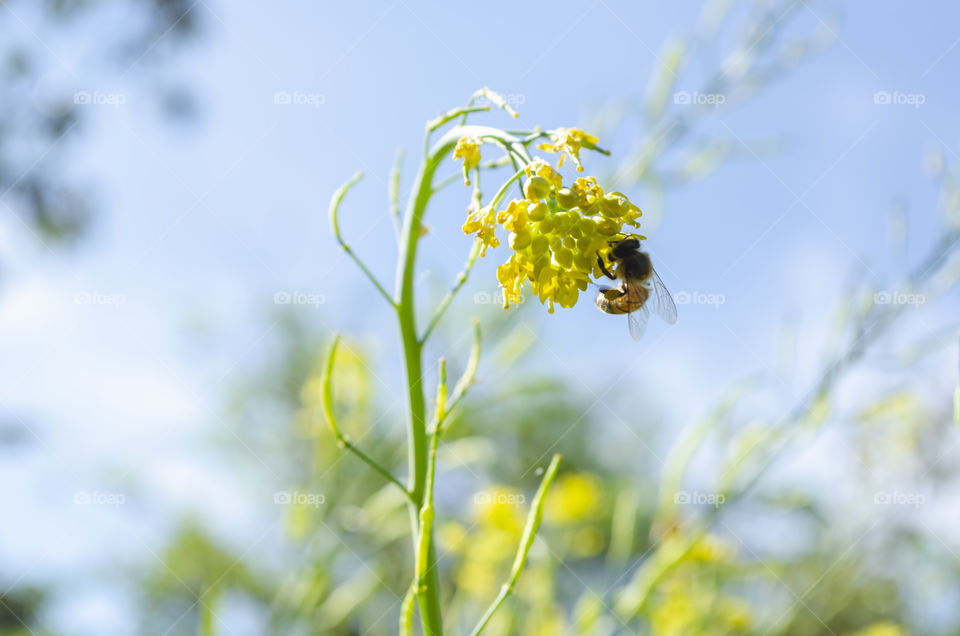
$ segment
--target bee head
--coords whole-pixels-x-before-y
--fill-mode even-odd
[[[610,255],[613,260],[621,260],[632,255],[640,249],[640,241],[636,236],[624,234],[623,237],[609,242],[612,247]]]

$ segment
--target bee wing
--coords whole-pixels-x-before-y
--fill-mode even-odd
[[[656,271],[652,269],[652,280],[657,302],[657,313],[663,320],[669,324],[674,324],[677,320],[678,316],[676,306],[670,293],[665,286]]]
[[[627,313],[629,330],[631,336],[635,341],[639,341],[642,337],[645,331],[647,323],[649,319],[649,310],[645,304],[637,310]]]

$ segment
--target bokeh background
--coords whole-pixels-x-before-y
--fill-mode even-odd
[[[12,634],[395,634],[399,603],[412,573],[404,502],[352,457],[343,457],[318,414],[318,362],[333,332],[344,333],[336,395],[350,434],[400,474],[405,473],[404,404],[399,342],[391,314],[333,241],[325,213],[331,193],[358,169],[366,174],[340,210],[344,235],[383,280],[392,283],[397,252],[386,193],[398,147],[406,150],[400,180],[403,201],[421,156],[423,124],[488,85],[521,113],[515,122],[496,109],[483,118],[510,128],[577,126],[597,134],[612,156],[584,155],[587,168],[639,204],[653,262],[678,303],[680,321],[671,328],[653,319],[641,343],[630,341],[625,320],[599,313],[589,301],[550,316],[533,300],[503,313],[494,274],[505,246],[482,258],[426,353],[462,367],[468,351],[470,317],[481,318],[486,343],[478,377],[440,456],[438,537],[449,631],[461,634],[475,620],[506,575],[538,473],[554,451],[566,457],[526,573],[489,633],[532,634],[951,634],[960,632],[957,388],[958,226],[960,7],[953,3],[771,1],[485,3],[468,5],[415,2],[0,1],[0,443],[0,631]],[[436,197],[428,213],[417,284],[424,313],[452,283],[472,244],[461,230],[470,191],[455,182]]]

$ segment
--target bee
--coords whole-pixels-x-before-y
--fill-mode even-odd
[[[630,334],[634,340],[639,340],[643,334],[649,318],[649,311],[647,303],[652,294],[655,298],[657,314],[670,325],[677,321],[677,311],[674,301],[653,266],[649,254],[640,250],[640,239],[626,234],[623,238],[611,242],[612,248],[609,253],[610,270],[598,252],[597,258],[598,264],[605,276],[620,283],[614,287],[600,287],[595,301],[598,309],[609,314],[627,314]]]

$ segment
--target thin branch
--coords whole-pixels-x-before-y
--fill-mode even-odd
[[[519,547],[512,566],[509,579],[501,588],[499,593],[478,623],[471,636],[478,636],[485,628],[494,614],[512,592],[524,567],[538,529],[541,522],[546,495],[555,476],[562,458],[559,454],[555,454],[546,470],[542,481],[533,499]]]
[[[393,221],[394,229],[398,242],[401,234],[401,223],[399,199],[399,190],[400,174],[404,156],[404,152],[402,148],[397,150],[395,161],[391,172],[389,186],[390,214]]]
[[[338,333],[334,338],[327,356],[321,381],[322,387],[322,406],[325,417],[339,445],[354,454],[387,480],[395,485],[403,492],[407,499],[413,501],[412,495],[406,487],[385,468],[354,445],[340,431],[333,409],[333,399],[332,384],[333,366],[336,354],[341,338]]]
[[[463,269],[459,274],[454,285],[448,292],[439,304],[426,329],[420,340],[421,343],[425,343],[449,306],[456,295],[467,281],[469,275],[476,261],[482,246],[482,240],[475,240],[467,261]]]
[[[412,636],[414,603],[416,596],[416,590],[415,585],[411,585],[405,595],[401,605],[399,624],[399,632],[400,636]]]
[[[451,110],[437,118],[427,122],[426,128],[428,133],[433,132],[454,119],[461,116],[465,118],[468,114],[478,112],[485,112],[491,110],[489,105],[473,106],[462,107]]]
[[[334,193],[331,199],[329,211],[330,223],[336,239],[341,248],[351,257],[390,305],[396,309],[397,304],[374,275],[353,251],[348,244],[344,241],[340,232],[338,221],[338,208],[345,195],[363,176],[361,172],[358,172]]]
[[[452,412],[463,398],[474,381],[480,358],[482,341],[482,337],[479,321],[474,320],[474,340],[467,366],[454,388],[452,396],[449,402],[449,406],[445,406],[442,416],[438,411],[437,426],[439,430],[443,430],[442,428],[448,415]]]
[[[509,164],[516,160],[508,155],[503,157],[480,163],[478,167],[481,170],[489,170],[498,168]],[[463,176],[462,171],[459,171],[441,180],[434,186],[433,191],[437,192],[454,182],[458,182],[462,183]]]
[[[486,87],[474,92],[467,105],[472,106],[479,99],[483,98],[504,110],[514,118],[519,118],[518,112],[510,106],[502,96]],[[461,121],[461,125],[466,125],[466,114],[464,114]]]

